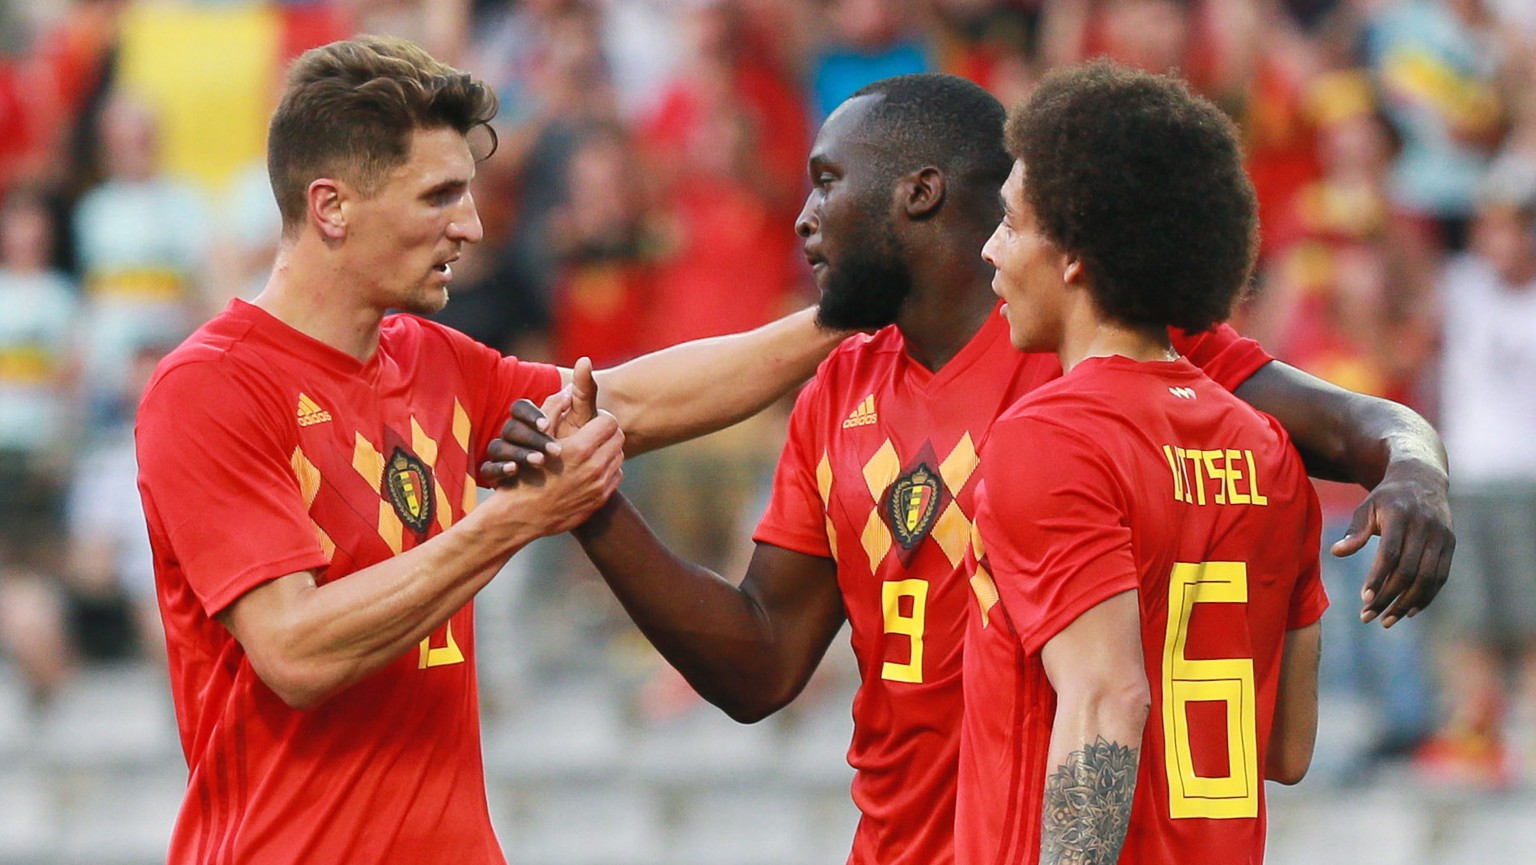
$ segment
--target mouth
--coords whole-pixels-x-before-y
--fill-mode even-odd
[[[451,267],[451,263],[460,257],[456,255],[452,257],[439,262],[434,265],[432,269],[436,272],[444,277],[445,281],[451,281],[453,275]]]

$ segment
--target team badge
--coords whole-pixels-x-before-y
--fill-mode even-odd
[[[434,516],[434,499],[432,493],[432,478],[430,470],[419,458],[398,446],[394,451],[385,473],[384,484],[394,511],[403,523],[419,534],[425,533]]]
[[[941,498],[940,477],[923,462],[909,473],[897,479],[892,486],[886,502],[886,517],[895,537],[902,547],[909,550],[916,546],[929,532],[940,510]]]

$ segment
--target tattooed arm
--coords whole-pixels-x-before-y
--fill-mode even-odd
[[[1112,865],[1118,861],[1128,828],[1143,732],[1150,708],[1150,696],[1141,647],[1138,595],[1133,589],[1114,596],[1089,609],[1046,643],[1041,652],[1044,669],[1057,695],[1057,708],[1048,752],[1042,816],[1040,865]]]

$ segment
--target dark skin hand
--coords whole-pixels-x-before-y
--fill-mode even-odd
[[[1356,554],[1374,534],[1382,538],[1362,592],[1361,621],[1380,620],[1387,628],[1429,606],[1446,582],[1455,545],[1449,501],[1446,456],[1437,434],[1422,417],[1398,403],[1345,390],[1276,360],[1261,368],[1235,391],[1240,398],[1277,418],[1291,435],[1313,477],[1357,483],[1371,492],[1356,510],[1346,535],[1330,547],[1333,556]]]
[[[1239,397],[1282,421],[1314,477],[1358,483],[1371,491],[1355,512],[1346,535],[1329,548],[1334,556],[1355,555],[1374,534],[1382,538],[1362,592],[1361,621],[1379,620],[1387,628],[1429,606],[1447,580],[1455,541],[1448,497],[1448,477],[1445,455],[1437,434],[1420,416],[1397,403],[1344,390],[1278,361],[1265,365],[1236,390]],[[491,486],[514,479],[520,467],[537,467],[559,452],[542,411],[526,399],[513,404],[501,437],[490,444],[479,474],[482,485]]]

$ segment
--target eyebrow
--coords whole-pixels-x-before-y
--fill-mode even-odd
[[[468,188],[470,181],[469,179],[455,178],[438,183],[431,187],[423,193],[424,196],[429,197],[451,191],[459,190]]]

